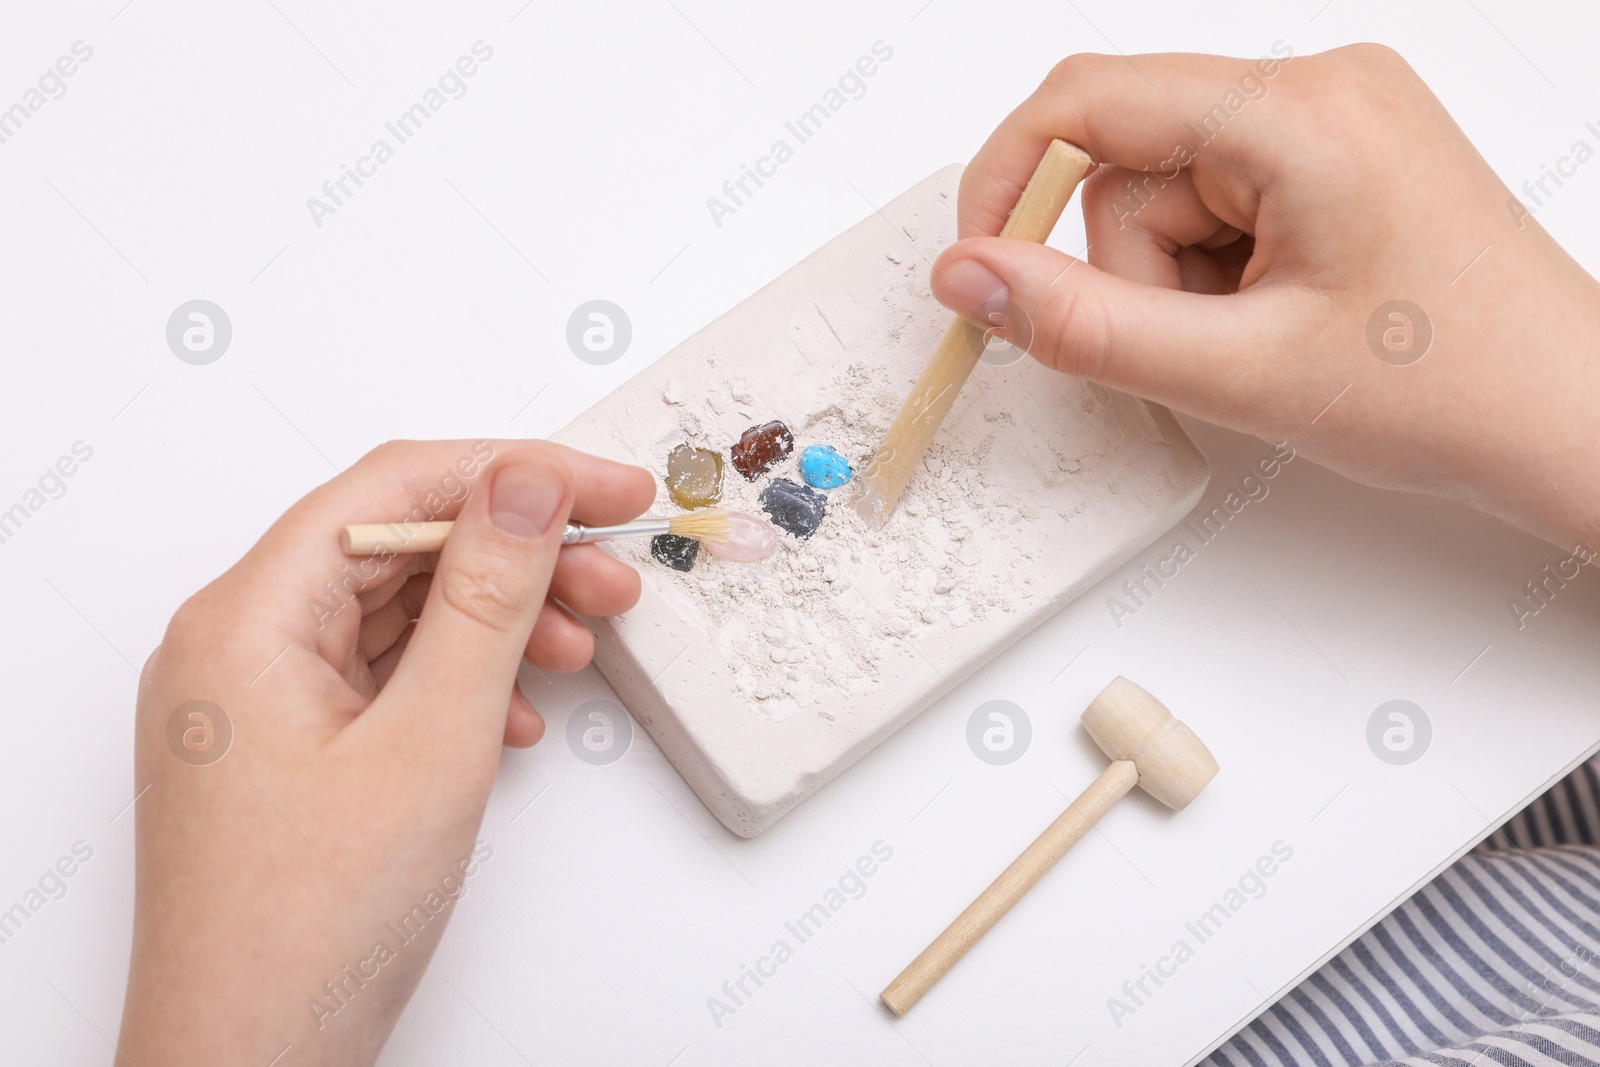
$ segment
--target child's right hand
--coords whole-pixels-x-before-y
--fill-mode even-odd
[[[1225,426],[1292,444],[1303,454],[1358,481],[1455,498],[1564,545],[1600,532],[1600,471],[1592,426],[1600,403],[1600,288],[1525,211],[1410,67],[1386,47],[1359,45],[1280,63],[1190,55],[1069,57],[992,135],[961,179],[959,241],[936,264],[931,284],[940,301],[961,314],[1007,298],[1032,324],[1031,354],[1047,365],[1128,391]],[[994,238],[1050,139],[1078,143],[1101,165],[1084,189],[1088,264],[1045,247]]]

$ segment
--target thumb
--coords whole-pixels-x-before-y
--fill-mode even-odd
[[[571,473],[558,460],[527,451],[507,455],[463,505],[441,555],[416,629],[384,694],[396,694],[406,716],[418,721],[428,733],[464,731],[498,748],[505,723],[507,701],[534,624],[545,600],[576,491]]]
[[[1129,281],[1043,245],[994,237],[965,238],[944,251],[934,266],[930,282],[935,297],[953,311],[1000,328],[998,332],[1047,366],[1217,421],[1235,423],[1241,411],[1249,410],[1267,377],[1262,353],[1277,351],[1278,322],[1286,320],[1283,296],[1265,290],[1223,295],[1197,294]]]

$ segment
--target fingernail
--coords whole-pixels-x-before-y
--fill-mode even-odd
[[[515,463],[502,467],[495,475],[490,487],[489,514],[492,522],[502,530],[514,536],[526,538],[541,535],[550,528],[564,495],[564,483],[554,472],[539,464]]]
[[[985,305],[994,302],[1004,303],[1009,297],[1008,288],[1000,278],[980,262],[972,259],[961,259],[934,270],[932,288],[937,299],[952,311],[970,316]]]

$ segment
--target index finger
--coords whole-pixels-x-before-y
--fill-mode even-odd
[[[1127,56],[1077,54],[1057,64],[1038,89],[997,127],[962,174],[958,201],[959,237],[997,236],[1051,140],[1058,137],[1084,149],[1095,162],[1174,175],[1174,169],[1206,158],[1219,164],[1253,157],[1267,146],[1261,124],[1244,106],[1267,95],[1267,81],[1280,72],[1289,52],[1252,60],[1182,53]]]

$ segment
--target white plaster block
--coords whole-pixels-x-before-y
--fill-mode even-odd
[[[1150,544],[1192,509],[1209,479],[1206,462],[1166,409],[1054,372],[1026,358],[1006,366],[979,364],[885,531],[873,536],[844,505],[849,486],[831,491],[829,512],[815,536],[803,542],[789,536],[777,557],[748,566],[702,556],[693,573],[680,573],[651,560],[646,544],[619,543],[605,547],[640,568],[644,589],[638,607],[616,619],[595,619],[597,667],[710,810],[735,834],[755,836],[1027,631]],[[860,471],[950,317],[926,288],[930,264],[954,233],[958,165],[936,173],[831,242],[639,374],[554,436],[560,442],[664,474],[667,452],[681,441],[723,452],[750,426],[780,418],[795,434],[796,453],[812,442],[835,446]],[[759,514],[754,497],[772,476],[798,478],[793,457],[752,485],[727,464],[723,503]],[[656,512],[675,510],[662,489]]]

